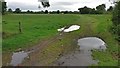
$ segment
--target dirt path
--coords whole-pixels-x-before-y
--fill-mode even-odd
[[[49,44],[57,40],[59,40],[57,39],[61,36],[58,35],[52,38],[49,38],[42,41],[36,45],[25,50],[27,52],[33,51],[34,53],[37,52],[39,51],[37,50],[41,50]]]
[[[27,49],[23,49],[22,51],[26,51],[24,52],[28,53],[28,57],[26,57],[22,64],[17,65],[20,66],[32,66],[30,65],[34,66],[42,64],[38,61],[38,60],[41,55],[39,55],[44,53],[44,51],[43,50],[51,44],[55,42],[58,42],[60,39],[61,38],[63,37],[59,34],[57,34],[57,35],[43,40],[36,45],[28,48]],[[7,56],[3,59],[8,61],[4,61],[3,64],[6,66],[8,66],[11,61],[12,57],[11,59],[12,55],[11,53],[6,53],[8,54],[4,54],[4,56]],[[18,50],[18,52],[21,51],[21,50],[22,49]]]
[[[29,54],[29,58],[25,59],[25,61],[20,65],[24,66],[28,65],[31,66],[29,65],[35,66],[39,64],[40,65],[38,60],[40,55],[40,53],[44,53],[43,50],[45,47],[50,46],[48,45],[54,42],[59,41],[62,36],[58,34],[58,35],[55,36],[55,37],[44,40],[35,46],[32,47],[27,49],[28,50],[24,50],[27,52],[32,52],[30,53]]]

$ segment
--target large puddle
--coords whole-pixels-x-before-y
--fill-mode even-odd
[[[19,52],[13,53],[11,63],[10,61],[10,65],[15,66],[16,66],[22,63],[25,58],[28,57],[28,53],[27,53],[23,51]]]
[[[78,45],[80,46],[80,50],[90,50],[94,49],[105,50],[106,49],[106,45],[104,41],[98,38],[94,37],[86,37],[88,38],[83,38],[78,40]]]
[[[94,37],[85,37],[87,38],[83,38],[78,40],[78,44],[80,47],[80,48],[71,54],[61,57],[60,59],[55,62],[55,65],[64,66],[89,66],[93,64],[96,64],[100,61],[98,60],[93,60],[92,55],[91,57],[92,53],[91,50],[96,49],[97,49],[101,51],[105,51],[106,50],[106,46],[105,42],[98,38]]]
[[[80,26],[78,25],[73,25],[68,28],[66,30],[65,27],[58,29],[56,29],[60,32],[63,32],[61,31],[65,32],[69,32],[74,31],[80,29]]]

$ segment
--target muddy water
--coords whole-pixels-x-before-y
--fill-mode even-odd
[[[78,40],[78,45],[81,47],[73,53],[70,54],[62,57],[58,60],[56,61],[54,65],[57,66],[89,66],[93,64],[98,65],[96,64],[100,61],[98,60],[93,60],[92,55],[91,57],[92,53],[91,50],[93,49],[97,49],[101,51],[105,50],[104,51],[106,50],[105,42],[98,38],[94,37],[86,37],[88,38],[83,38]]]
[[[16,66],[22,63],[25,58],[28,57],[28,53],[27,53],[23,51],[19,52],[13,53],[11,63],[10,61],[10,65],[15,66]]]

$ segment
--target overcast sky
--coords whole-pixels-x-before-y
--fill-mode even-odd
[[[47,9],[51,11],[52,10],[66,10],[77,11],[78,9],[78,8],[82,7],[87,6],[91,8],[95,8],[97,6],[101,4],[106,4],[107,9],[110,5],[111,7],[111,2],[110,4],[109,0],[49,0],[51,6],[50,7],[45,9],[43,8],[39,9],[38,6],[39,5],[41,5],[40,1],[39,3],[38,0],[5,0],[7,3],[8,8],[12,8],[14,10],[16,8],[20,8],[22,10],[34,10],[32,11],[37,10],[46,10]]]

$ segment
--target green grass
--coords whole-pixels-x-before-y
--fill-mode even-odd
[[[28,46],[32,43],[36,43],[37,42],[43,38],[47,38],[47,37],[55,35],[57,33],[57,29],[62,27],[70,23],[75,21],[77,17],[78,16],[70,15],[5,15],[4,17],[3,15],[3,19],[5,22],[3,24],[3,32],[5,32],[8,38],[3,39],[3,51],[7,51],[8,50],[13,51],[17,48],[19,47],[23,47],[24,48]],[[22,34],[19,34],[18,28],[18,24],[19,20],[22,24]]]
[[[93,54],[94,59],[98,59],[100,61],[98,65],[101,66],[117,66],[118,64],[117,58],[115,58],[118,53],[118,42],[114,39],[114,35],[112,35],[109,31],[109,29],[112,24],[111,20],[110,20],[112,16],[110,15],[59,15],[55,14],[57,15],[7,15],[3,16],[3,20],[5,20],[5,22],[3,24],[3,32],[7,33],[4,35],[7,35],[5,39],[3,39],[3,50],[4,52],[13,51],[20,47],[25,48],[32,46],[39,41],[40,41],[47,38],[56,36],[58,34],[57,29],[67,25],[76,24],[80,25],[81,26],[80,30],[64,34],[64,35],[61,42],[58,40],[57,40],[54,42],[49,44],[49,46],[44,48],[43,51],[46,54],[39,54],[42,56],[36,57],[41,59],[37,60],[41,63],[46,64],[50,64],[54,61],[55,61],[58,56],[61,52],[62,51],[66,53],[74,49],[76,46],[77,40],[76,42],[72,40],[84,37],[92,36],[99,37],[105,41],[107,45],[107,51],[105,52],[94,51]],[[18,29],[18,24],[19,20],[22,24],[22,30],[23,30],[22,34],[19,34]],[[62,43],[64,45],[62,49],[60,46],[61,46]],[[48,61],[47,63],[45,62]]]

